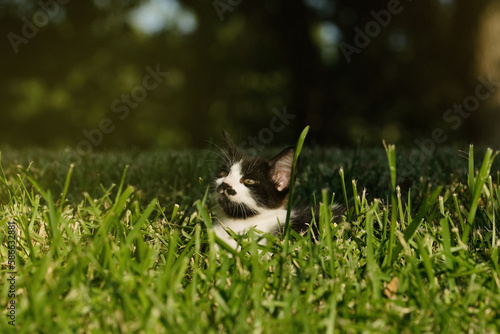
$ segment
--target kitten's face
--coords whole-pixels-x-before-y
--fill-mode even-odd
[[[283,208],[287,205],[289,183],[294,152],[293,148],[286,149],[269,161],[259,158],[247,156],[240,152],[226,133],[225,136],[227,149],[223,151],[224,162],[215,179],[215,198],[226,216],[233,218],[246,218],[254,216],[267,209]]]

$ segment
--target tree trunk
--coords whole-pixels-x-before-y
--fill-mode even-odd
[[[482,12],[479,19],[479,25],[477,43],[476,67],[478,75],[493,83],[500,82],[500,3],[495,1],[490,3]],[[488,98],[482,102],[485,107],[483,120],[482,124],[489,124],[488,129],[484,129],[489,143],[499,145],[500,143],[500,132],[498,130],[500,119],[500,88],[498,85]]]

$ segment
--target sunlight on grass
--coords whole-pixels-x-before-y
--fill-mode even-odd
[[[469,151],[468,175],[459,175],[449,166],[439,179],[423,178],[411,188],[403,189],[397,182],[397,157],[394,145],[375,152],[378,173],[372,168],[356,169],[355,159],[373,163],[373,156],[350,156],[342,169],[324,167],[325,156],[337,154],[332,150],[303,150],[304,163],[294,190],[297,200],[310,197],[303,180],[311,184],[323,180],[323,186],[318,188],[319,200],[319,240],[313,240],[311,232],[302,237],[293,232],[282,236],[262,235],[252,230],[246,236],[234,236],[242,247],[240,252],[220,244],[212,230],[212,206],[208,184],[213,166],[205,156],[196,158],[195,153],[162,157],[156,152],[142,158],[109,155],[100,162],[102,178],[93,180],[92,167],[98,164],[69,166],[57,182],[49,178],[52,174],[39,162],[51,160],[42,157],[32,164],[0,160],[0,257],[7,260],[7,223],[15,222],[17,238],[15,298],[8,298],[8,284],[1,285],[0,304],[7,305],[12,299],[17,303],[15,332],[5,316],[0,323],[0,332],[93,333],[97,332],[244,333],[429,332],[467,332],[496,333],[500,325],[500,277],[497,217],[500,212],[499,174],[493,166],[496,153],[486,149],[482,164],[476,169],[473,146]],[[342,197],[334,200],[348,204],[346,215],[337,221],[332,221],[333,190],[327,183]],[[142,180],[138,177],[147,164],[162,161]],[[364,190],[362,184],[376,174],[379,186]],[[158,193],[161,174],[171,185]],[[10,271],[7,262],[2,260],[2,278]],[[466,161],[456,159],[457,166],[467,167]],[[262,237],[268,239],[266,245],[259,244]],[[217,242],[221,251],[216,253],[214,246]],[[307,130],[298,142],[303,144]],[[175,178],[183,181],[175,186]]]

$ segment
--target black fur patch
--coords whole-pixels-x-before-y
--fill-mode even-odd
[[[220,194],[217,199],[218,203],[223,210],[226,215],[231,218],[245,219],[259,214],[259,212],[253,210],[246,205],[242,203],[237,203],[229,200],[224,194]]]
[[[245,155],[239,150],[228,135],[224,132],[225,148],[222,153],[223,163],[217,175],[219,176],[229,173],[232,165],[239,162],[241,165],[241,172],[244,179],[251,179],[257,181],[255,184],[245,185],[250,190],[250,194],[257,204],[264,209],[274,209],[283,208],[287,205],[289,190],[287,186],[280,191],[277,189],[278,185],[272,180],[276,172],[276,168],[280,167],[279,163],[284,159],[289,158],[291,153],[293,157],[294,149],[289,148],[282,151],[274,158],[268,161],[262,158],[257,158]],[[216,197],[217,201],[226,215],[231,218],[249,218],[259,213],[251,209],[243,203],[235,203],[229,199],[230,194],[230,190],[220,191],[221,184],[216,191]]]

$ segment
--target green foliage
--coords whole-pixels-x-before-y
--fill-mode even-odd
[[[289,237],[261,235],[252,230],[246,237],[235,236],[243,249],[239,252],[223,247],[219,255],[215,251],[216,237],[211,229],[213,218],[207,182],[199,183],[198,178],[208,179],[213,165],[195,152],[177,153],[108,154],[67,169],[63,176],[43,165],[61,157],[61,153],[39,152],[33,164],[26,163],[27,153],[5,152],[0,170],[0,257],[7,258],[7,222],[15,222],[17,235],[16,260],[16,327],[12,328],[4,317],[0,323],[0,333],[113,333],[117,332],[228,333],[316,333],[355,332],[378,333],[497,332],[500,325],[500,290],[497,224],[500,205],[498,168],[493,163],[495,153],[485,149],[483,162],[477,171],[471,146],[469,176],[456,173],[467,164],[465,160],[437,157],[441,167],[423,168],[411,189],[401,188],[398,180],[395,148],[388,146],[387,150],[347,152],[325,149],[304,150],[295,192],[302,201],[311,194],[306,186],[310,183],[322,191],[319,203],[320,240],[292,233]],[[349,203],[348,213],[338,221],[332,221],[330,209],[334,190],[343,196],[334,200]],[[8,283],[0,288],[0,305],[8,304]],[[344,155],[342,173],[328,160]],[[171,185],[158,192],[163,177],[170,183],[181,182],[180,186]],[[2,263],[2,277],[7,277],[8,267]],[[345,181],[351,178],[359,179],[349,186]],[[357,189],[368,184],[368,192]],[[185,188],[192,178],[191,191]],[[182,193],[166,195],[176,189]],[[258,244],[263,237],[267,245]]]
[[[173,148],[199,146],[221,128],[258,137],[260,131],[272,123],[280,133],[274,140],[289,141],[297,137],[306,123],[312,122],[309,137],[323,144],[356,145],[360,139],[377,146],[382,137],[399,144],[413,144],[415,140],[434,143],[434,130],[442,130],[448,144],[456,140],[497,142],[498,88],[494,81],[482,89],[475,88],[488,80],[498,80],[496,59],[486,56],[495,53],[496,40],[485,32],[496,25],[494,0],[466,1],[391,2],[387,0],[372,0],[369,4],[347,0],[303,1],[274,0],[270,3],[237,0],[191,1],[186,0],[36,1],[2,0],[0,4],[3,40],[0,63],[4,65],[0,81],[0,125],[0,142],[12,145],[40,145],[44,147],[80,147],[93,152],[116,148]],[[470,118],[467,111],[444,118],[447,110],[463,104],[468,97],[480,98]],[[289,122],[274,122],[275,111],[286,107],[295,117]],[[161,72],[170,73],[159,80],[150,77],[150,71],[159,67]],[[399,9],[397,16],[386,12],[392,5]],[[156,27],[151,31],[138,23],[139,16],[143,24]],[[96,136],[103,121],[107,130]]]

